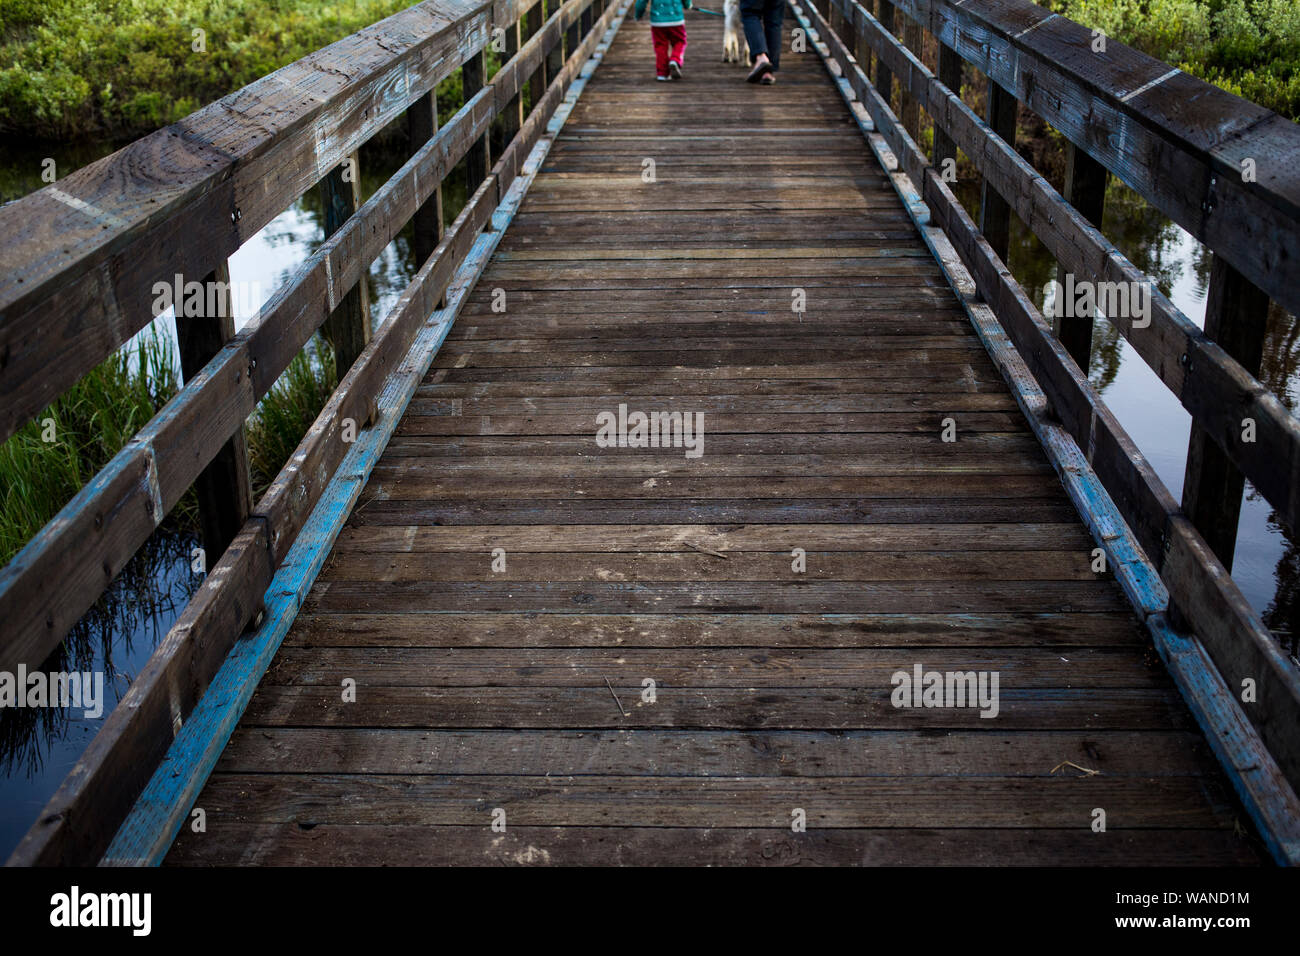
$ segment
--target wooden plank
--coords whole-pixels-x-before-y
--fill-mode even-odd
[[[243,728],[234,732],[215,773],[255,773],[273,761],[284,774],[417,774],[599,775],[622,772],[640,776],[827,777],[880,775],[907,777],[976,775],[1046,777],[1066,759],[1113,776],[1155,776],[1214,775],[1215,766],[1204,743],[1195,733],[1102,731],[1091,734],[1048,732],[1028,734],[956,732],[939,737],[916,731],[852,731],[836,734],[823,731],[771,731],[752,736],[732,731],[522,731],[394,730],[289,728]]]
[[[214,775],[204,793],[206,813],[252,823],[466,826],[488,826],[492,807],[504,807],[509,821],[526,826],[550,825],[560,818],[569,826],[602,826],[634,814],[643,825],[685,827],[790,827],[792,807],[806,807],[808,828],[978,826],[1021,828],[1087,826],[1093,806],[1106,807],[1108,829],[1145,828],[1232,827],[1221,812],[1227,801],[1206,805],[1204,782],[1179,776],[1141,780],[1103,775],[1027,781],[1019,778],[946,778],[941,789],[929,781],[883,777],[819,778],[815,780],[609,776],[472,777],[397,775],[287,775],[262,773]]]
[[[447,582],[485,580],[546,582],[571,581],[705,582],[722,581],[788,581],[795,578],[788,549],[774,552],[732,552],[723,559],[697,552],[617,555],[569,553],[561,559],[552,554],[510,553],[504,572],[493,569],[490,551],[468,557],[426,552],[408,555],[356,554],[335,557],[328,580],[386,582],[432,581]],[[813,551],[806,554],[807,570],[799,573],[808,581],[973,580],[1093,580],[1091,548],[1069,551],[968,552],[964,551],[902,552],[859,552]]]
[[[353,525],[342,532],[335,553],[354,551],[381,552],[490,552],[493,547],[532,553],[680,552],[787,551],[786,544],[798,540],[806,549],[870,552],[897,549],[919,552],[938,550],[993,551],[1046,548],[1056,544],[1079,548],[1091,540],[1072,519],[1061,523],[1036,524],[1018,521],[1004,524],[969,523],[902,525],[854,524],[795,524],[679,525],[665,524],[615,525],[525,525],[433,526]]]
[[[1010,606],[1029,612],[1112,612],[1126,607],[1122,593],[1113,587],[1099,588],[1095,582],[948,582],[941,593],[919,582],[759,582],[722,582],[694,587],[687,584],[663,583],[633,587],[610,582],[546,583],[488,581],[465,583],[396,582],[379,592],[363,583],[336,582],[314,595],[305,606],[320,611],[379,611],[399,613],[438,610],[470,613],[511,611],[524,603],[542,613],[557,613],[579,609],[591,613],[684,613],[694,610],[732,612],[760,608],[777,614],[811,610],[823,613],[930,613],[987,612]]]
[[[606,679],[616,687],[639,687],[646,678],[654,678],[665,707],[671,707],[677,688],[792,688],[891,689],[891,676],[901,670],[910,674],[916,666],[944,671],[999,673],[999,686],[1023,690],[1109,688],[1119,692],[1134,688],[1171,688],[1167,675],[1143,668],[1141,648],[1104,649],[1076,648],[1065,654],[1058,648],[1020,649],[1012,656],[1003,649],[850,649],[846,650],[738,648],[636,649],[534,649],[526,672],[521,674],[517,649],[340,647],[336,648],[282,648],[260,686],[339,686],[344,677],[355,680],[360,694],[373,687],[470,688],[602,688]]]
[[[1018,830],[974,829],[812,829],[799,835],[777,828],[510,827],[503,834],[481,824],[462,827],[316,825],[307,830],[296,824],[244,824],[222,821],[205,836],[182,833],[167,865],[324,865],[367,866],[382,857],[399,866],[578,865],[591,863],[592,846],[601,848],[601,864],[632,866],[762,866],[910,866],[922,859],[933,865],[997,866],[1031,861],[1046,866],[1079,865],[1130,867],[1139,859],[1156,866],[1256,865],[1259,859],[1239,838],[1220,830],[1121,830],[1102,840],[1079,828]]]
[[[508,728],[513,730],[697,728],[748,730],[980,730],[989,723],[971,711],[939,708],[899,710],[891,705],[889,692],[839,688],[818,690],[764,686],[761,690],[725,688],[675,688],[664,706],[635,706],[642,689],[640,682],[614,688],[631,706],[623,716],[605,685],[586,688],[393,688],[371,685],[351,704],[341,703],[338,686],[270,686],[257,690],[244,716],[245,726],[298,726],[368,728]],[[1176,693],[1169,690],[1059,689],[1025,691],[1001,688],[998,728],[1009,732],[1055,730],[1194,730],[1195,724]]]
[[[1077,646],[1083,629],[1092,647],[1135,646],[1145,641],[1131,613],[1126,610],[1114,613],[1098,612],[1083,618],[1076,612],[1051,613],[999,612],[976,614],[718,614],[694,612],[679,615],[561,614],[541,615],[529,612],[482,613],[471,616],[424,612],[411,614],[303,612],[284,644],[288,647],[506,647],[513,648],[582,647],[711,648],[715,647],[796,648],[926,647],[955,649],[969,647],[1050,647],[1059,649]]]

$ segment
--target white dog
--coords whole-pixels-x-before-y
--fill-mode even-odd
[[[725,0],[724,7],[725,24],[724,29],[723,62],[742,63],[748,64],[749,59],[749,49],[744,34],[739,6],[739,0]]]

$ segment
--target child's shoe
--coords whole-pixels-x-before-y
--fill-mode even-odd
[[[677,61],[670,60],[668,64],[668,68],[672,79],[677,80],[682,79],[682,71],[681,66]]]
[[[662,82],[667,82],[671,81],[672,77],[663,75],[657,75],[656,80]]]

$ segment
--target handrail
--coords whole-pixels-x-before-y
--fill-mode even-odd
[[[38,665],[225,445],[299,351],[363,277],[365,268],[412,218],[434,200],[444,177],[464,157],[484,165],[467,204],[346,374],[289,462],[283,468],[9,862],[18,864],[95,862],[240,633],[259,612],[263,595],[349,447],[343,433],[375,423],[375,395],[391,372],[403,364],[420,327],[434,310],[598,39],[593,9],[606,9],[603,0],[553,1],[545,24],[533,13],[537,0],[504,3],[428,0],[299,61],[60,182],[66,195],[106,195],[116,170],[135,169],[126,200],[113,202],[104,236],[73,234],[68,241],[78,254],[55,270],[39,250],[24,254],[35,291],[15,292],[12,272],[2,292],[23,309],[0,317],[0,333],[45,334],[68,289],[88,301],[105,292],[103,271],[137,256],[94,314],[117,329],[108,339],[70,331],[74,353],[58,380],[64,388],[117,336],[148,321],[139,294],[161,275],[208,273],[230,252],[406,109],[425,105],[439,81],[462,68],[467,101],[450,121],[415,149],[411,158],[325,241],[261,309],[0,574],[0,619],[7,620],[0,669],[19,663]],[[163,180],[164,159],[149,161],[145,141],[166,156],[211,157],[212,135],[192,149],[199,129],[246,131],[242,147],[224,150],[218,172],[193,169],[176,185],[138,186]],[[518,96],[525,83],[546,90],[522,122],[496,162],[489,169],[486,136],[494,118],[508,112],[519,121]],[[218,238],[200,230],[183,242],[177,229],[211,213],[215,195],[240,212]],[[45,190],[5,208],[1,218],[52,215],[68,205]],[[497,30],[511,31],[513,55],[483,84],[483,52]],[[18,391],[22,408],[36,400],[24,384],[29,365],[0,367],[0,387]],[[526,15],[533,35],[520,46],[519,20]],[[279,112],[268,96],[292,98]],[[165,204],[165,217],[149,213]]]
[[[1225,183],[1225,172],[1244,147],[1300,152],[1300,127],[1111,41],[1104,60],[1113,76],[1073,53],[1070,43],[1091,51],[1092,32],[1022,0],[967,6],[957,0],[880,0],[884,8],[915,16],[940,39],[942,82],[859,0],[821,0],[862,53],[876,57],[878,82],[897,78],[906,97],[928,112],[940,137],[963,149],[985,180],[1068,270],[1088,279],[1151,282],[1013,149],[1006,132],[977,117],[953,88],[961,74],[945,56],[955,52],[989,73],[991,96],[999,83],[1068,135],[1085,157],[1095,157],[1174,219],[1191,226],[1214,250],[1289,309],[1299,302],[1294,271],[1279,267],[1300,243],[1300,175],[1294,166],[1261,170],[1259,183]],[[889,86],[872,84],[861,62],[817,9],[805,4],[809,23],[826,43],[828,65],[908,178],[923,217],[941,228],[1051,406],[1160,574],[1160,593],[1126,582],[1148,625],[1194,631],[1222,676],[1230,701],[1248,686],[1256,689],[1243,711],[1293,789],[1300,789],[1300,679],[1200,532],[1173,498],[1003,262],[1005,248],[997,251],[952,193],[939,169],[924,155],[889,105]],[[1300,515],[1300,421],[1243,366],[1156,291],[1148,326],[1116,315],[1110,319],[1236,466],[1250,479],[1294,532]],[[1211,132],[1192,127],[1189,100],[1224,121]],[[1203,187],[1230,213],[1216,219],[1213,203],[1201,210],[1191,198]],[[1253,417],[1259,428],[1254,445],[1238,440],[1243,417]],[[1156,187],[1147,164],[1182,171]],[[1272,227],[1260,246],[1253,215]],[[1097,130],[1083,125],[1090,109],[1099,117]]]
[[[1002,0],[995,4],[934,0],[892,0],[893,4],[1038,115],[1233,266],[1292,314],[1300,314],[1300,282],[1295,271],[1300,259],[1300,167],[1294,160],[1300,147],[1300,128],[1284,117],[1216,87],[1110,38],[1100,46],[1093,30],[1025,0]],[[927,83],[921,75],[895,74],[906,88]],[[1253,160],[1254,178],[1243,177],[1243,160]]]

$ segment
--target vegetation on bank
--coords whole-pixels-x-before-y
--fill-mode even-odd
[[[154,333],[140,338],[134,347],[120,350],[88,374],[0,446],[0,564],[6,563],[142,428],[178,389],[179,378],[171,342],[166,336]],[[186,511],[184,505],[178,510],[183,517]]]
[[[1300,4],[1295,0],[1037,0],[1046,7],[1195,76],[1295,120],[1300,120]]]
[[[157,129],[315,50],[409,6],[413,0],[71,0],[0,0],[0,130],[45,139],[89,138],[121,140]]]

